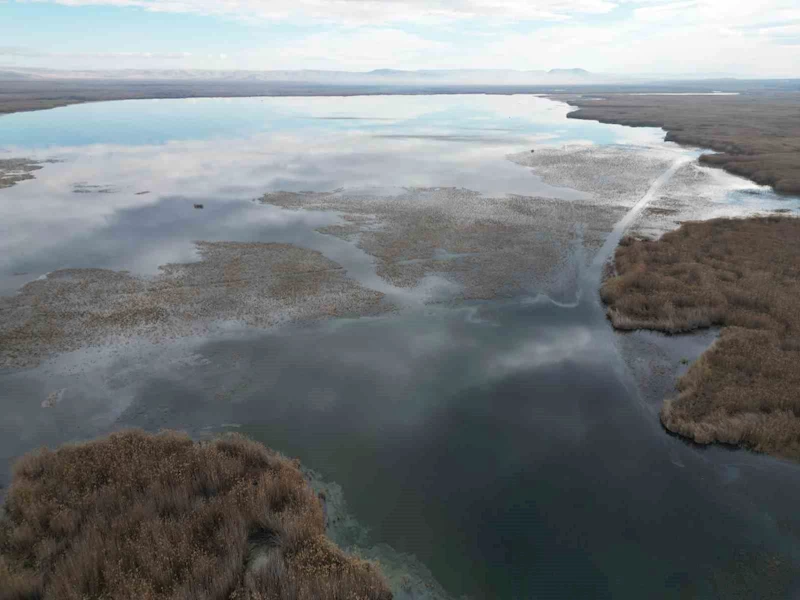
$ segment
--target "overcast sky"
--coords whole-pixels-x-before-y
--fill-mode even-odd
[[[696,73],[765,77],[800,77],[800,0],[224,0],[0,0],[0,66],[108,69],[117,68],[310,69],[370,70],[376,68],[487,68],[540,69],[580,67],[599,73],[678,75]]]

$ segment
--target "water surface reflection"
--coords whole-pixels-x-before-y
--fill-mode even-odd
[[[699,450],[663,433],[657,420],[658,401],[640,397],[591,289],[574,301],[558,304],[539,298],[418,308],[390,317],[332,321],[265,332],[230,330],[213,337],[158,345],[128,339],[124,345],[87,349],[55,357],[32,370],[0,373],[0,483],[9,481],[9,459],[42,443],[55,444],[127,426],[182,428],[198,435],[220,431],[227,423],[302,461],[342,487],[352,513],[369,532],[367,541],[418,557],[452,596],[483,598],[785,598],[800,593],[800,467],[772,459],[718,448]],[[194,259],[193,240],[285,241],[316,249],[344,265],[352,276],[378,286],[370,258],[351,244],[313,230],[341,221],[336,213],[290,211],[251,202],[268,190],[367,190],[391,196],[405,186],[463,186],[487,194],[547,195],[570,203],[582,194],[551,186],[503,157],[538,145],[581,142],[659,144],[660,132],[565,120],[566,107],[533,97],[452,97],[253,99],[124,102],[78,106],[0,118],[0,140],[15,152],[64,160],[35,173],[37,179],[0,192],[0,293],[8,294],[32,277],[63,267],[104,267],[150,274],[161,264]],[[59,401],[46,409],[41,403],[54,391]]]
[[[69,376],[66,361],[5,379],[12,396],[5,402],[14,414],[36,416],[13,424],[15,438],[52,442],[109,426],[180,427],[199,434],[232,422],[241,431],[297,457],[343,488],[351,511],[369,531],[370,543],[384,543],[423,562],[450,594],[486,598],[574,597],[649,598],[720,597],[720,590],[772,590],[782,597],[797,583],[800,545],[800,517],[795,509],[800,488],[800,468],[774,459],[718,449],[700,451],[660,431],[654,406],[640,400],[615,352],[613,336],[591,302],[567,309],[546,303],[479,304],[458,309],[434,308],[398,317],[341,321],[193,344],[184,348],[185,359],[165,360],[165,351],[129,352],[98,360],[98,366]],[[49,412],[31,406],[30,400],[62,386],[67,389],[64,400]],[[110,397],[124,402],[102,420]]]

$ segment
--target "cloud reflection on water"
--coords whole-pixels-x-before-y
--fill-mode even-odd
[[[129,344],[62,355],[31,371],[3,375],[2,476],[7,479],[8,458],[41,443],[58,443],[120,426],[177,427],[196,432],[228,422],[320,470],[344,486],[355,515],[373,529],[374,539],[419,556],[451,591],[495,597],[527,597],[558,589],[567,598],[604,590],[615,597],[655,597],[674,574],[701,586],[739,548],[761,547],[790,558],[798,556],[797,468],[768,458],[716,449],[701,453],[662,433],[653,414],[645,414],[618,376],[619,361],[606,322],[585,303],[559,305],[540,299],[528,303],[476,304],[460,309],[437,307],[397,317],[336,321],[257,334],[232,329],[212,339],[188,339],[168,345]],[[461,185],[489,193],[559,194],[568,203],[571,191],[549,189],[528,171],[502,158],[525,143],[577,141],[657,143],[660,132],[565,121],[566,107],[540,99],[474,96],[330,99],[204,100],[87,105],[0,119],[0,139],[15,140],[31,124],[30,139],[47,147],[14,150],[40,157],[61,157],[65,162],[46,166],[34,180],[0,192],[0,283],[17,282],[11,271],[100,266],[149,272],[162,263],[192,259],[192,239],[288,241],[319,247],[358,268],[370,266],[343,249],[347,242],[312,231],[336,217],[324,212],[286,211],[248,201],[266,191],[349,188]],[[423,136],[489,131],[487,143],[442,141]],[[112,185],[117,194],[74,194],[73,183]],[[40,404],[51,391],[67,388],[63,401],[46,411]],[[738,476],[725,476],[722,491],[714,484],[734,461]],[[418,135],[413,140],[375,137],[397,131]],[[496,130],[505,127],[519,132],[505,140]],[[374,123],[346,119],[350,114],[375,119]]]
[[[505,160],[504,156],[544,141],[562,141],[590,138],[657,142],[658,130],[638,130],[564,121],[567,106],[531,96],[438,96],[419,97],[223,99],[114,102],[67,107],[44,112],[14,114],[0,118],[0,136],[7,149],[39,159],[60,159],[37,172],[36,179],[2,191],[0,209],[0,293],[9,293],[25,282],[13,272],[40,274],[65,267],[104,267],[150,274],[161,263],[187,260],[193,256],[192,239],[235,240],[264,239],[281,227],[307,237],[312,229],[331,222],[330,217],[273,211],[268,207],[246,208],[243,203],[268,191],[328,191],[341,188],[391,195],[407,187],[463,187],[490,195],[515,194],[575,199],[587,196],[579,192],[547,185],[527,169]],[[144,143],[138,133],[155,125],[162,136],[159,144]],[[98,188],[84,187],[86,193],[75,194],[76,184],[108,188],[111,193],[94,193]],[[205,206],[203,216],[192,212],[191,205],[197,201]],[[214,122],[215,131],[189,126]],[[514,131],[504,137],[497,130]],[[335,120],[312,120],[332,116]]]

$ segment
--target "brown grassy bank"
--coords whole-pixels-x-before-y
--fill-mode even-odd
[[[750,179],[760,184],[773,186],[777,192],[800,194],[800,92],[781,93],[748,93],[737,96],[640,96],[624,94],[603,94],[602,100],[573,96],[554,96],[580,109],[568,115],[572,118],[624,125],[661,127],[668,131],[666,140],[688,145],[713,149],[720,154],[708,154],[701,157],[701,162]]]
[[[152,435],[139,431],[128,431],[88,443],[32,453],[22,458],[15,466],[4,517],[0,524],[0,598],[4,600],[43,599],[76,600],[99,599],[265,600],[270,599],[391,599],[391,595],[375,565],[348,556],[325,539],[322,507],[295,463],[245,438],[233,436],[198,445],[184,435],[170,432]]]
[[[789,217],[766,217],[741,220],[725,219],[687,223],[656,241],[624,240],[616,254],[617,276],[606,280],[600,292],[615,328],[629,330],[643,328],[675,333],[713,326],[724,327],[720,338],[689,370],[678,384],[679,396],[666,401],[660,415],[666,428],[701,443],[721,442],[741,445],[779,456],[800,460],[800,257],[800,219]]]

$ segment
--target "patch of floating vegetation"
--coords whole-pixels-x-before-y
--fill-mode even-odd
[[[35,179],[32,173],[43,168],[42,163],[22,158],[15,158],[13,159],[0,159],[0,189],[12,187],[20,182]]]
[[[296,600],[388,600],[393,597],[376,564],[346,554],[326,537],[323,506],[296,463],[255,442],[234,434],[198,444],[185,435],[167,431],[154,436],[140,431],[124,431],[96,441],[28,454],[17,462],[0,523],[0,595],[4,598],[58,598],[62,600],[109,598],[239,600],[291,599]]]
[[[91,184],[84,182],[78,182],[73,185],[73,193],[86,194],[108,194],[117,192],[117,189],[112,186],[96,184]]]
[[[326,192],[272,192],[261,197],[261,202],[291,209],[338,211],[344,215],[345,223],[322,228],[317,230],[356,243],[358,247],[377,259],[377,274],[391,284],[403,288],[414,288],[428,275],[441,275],[459,284],[460,296],[466,299],[487,299],[536,292],[574,294],[580,260],[576,261],[576,246],[598,250],[614,223],[626,212],[623,206],[602,206],[589,202],[522,196],[488,197],[463,188],[407,188],[395,196],[342,191]],[[574,271],[569,282],[565,283],[564,273]]]
[[[568,145],[561,148],[538,148],[535,153],[525,152],[508,156],[509,160],[530,168],[549,185],[571,188],[590,194],[593,203],[604,205],[631,207],[645,195],[654,181],[672,165],[676,157],[675,152],[670,150],[621,145]]]
[[[202,260],[196,263],[164,265],[159,276],[150,278],[138,277],[126,272],[97,269],[69,269],[52,272],[47,277],[28,283],[16,296],[0,297],[0,367],[33,367],[49,354],[141,336],[154,341],[207,333],[215,323],[232,322],[264,328],[283,323],[315,320],[337,316],[356,316],[382,313],[392,309],[379,292],[368,290],[346,276],[342,267],[315,251],[278,243],[198,242],[197,246]]]

